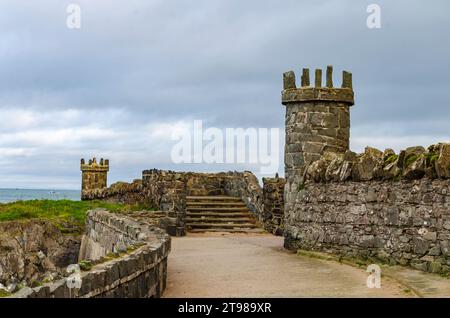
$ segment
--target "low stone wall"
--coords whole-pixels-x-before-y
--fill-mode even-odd
[[[143,192],[143,196],[147,198],[148,202],[153,206],[159,210],[166,212],[168,216],[176,219],[176,235],[181,236],[185,234],[186,201],[186,178],[184,174],[171,171],[153,169],[143,171],[143,177],[142,181],[144,187]]]
[[[143,191],[142,180],[136,179],[131,183],[121,182],[113,183],[110,187],[97,189],[83,190],[81,194],[81,200],[101,200],[114,203],[133,204],[137,204],[141,203],[144,204],[147,202],[147,198],[143,195]]]
[[[249,209],[258,219],[262,225],[264,221],[263,212],[263,194],[262,189],[255,175],[249,171],[241,172],[230,172],[227,178],[224,183],[224,194],[236,197],[240,197],[246,204]]]
[[[160,211],[150,211],[145,210],[141,211],[135,211],[125,212],[124,215],[125,215],[139,221],[139,222],[157,227],[165,230],[169,235],[173,236],[177,236],[176,229],[177,231],[176,222],[176,218],[168,217],[166,212]]]
[[[167,270],[167,257],[170,250],[170,238],[163,230],[118,214],[112,214],[105,210],[98,209],[89,212],[87,219],[87,230],[80,252],[81,258],[90,260],[94,266],[86,271],[79,273],[78,277],[73,275],[61,280],[35,288],[24,288],[11,297],[34,298],[57,298],[76,297],[82,298],[105,297],[160,297],[166,286]],[[76,279],[80,282],[78,286]]]
[[[412,147],[402,151],[398,155],[389,149],[382,152],[373,148],[366,148],[365,153],[357,155],[348,151],[344,154],[325,153],[322,158],[308,166],[303,182],[293,180],[285,186],[285,246],[290,249],[300,249],[315,250],[339,254],[348,257],[366,259],[394,264],[408,265],[421,270],[439,273],[450,273],[450,179],[450,145],[446,144],[430,146],[427,151],[422,147]]]
[[[277,176],[274,178],[263,178],[263,205],[264,209],[262,214],[264,219],[262,221],[266,230],[276,235],[283,235],[284,227],[284,197],[285,179]]]

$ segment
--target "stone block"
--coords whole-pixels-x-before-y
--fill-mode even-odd
[[[438,177],[441,178],[450,178],[450,144],[440,144],[439,147],[439,155],[436,161],[435,162],[435,169]]]
[[[413,240],[413,245],[414,253],[419,255],[423,255],[428,251],[429,247],[429,242],[421,238],[419,238],[415,237]]]
[[[283,88],[286,89],[294,89],[296,88],[295,77],[295,73],[292,71],[290,71],[283,74]]]

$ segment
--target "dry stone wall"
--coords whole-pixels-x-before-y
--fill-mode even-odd
[[[290,201],[290,209],[286,211],[285,246],[290,249],[301,249],[323,251],[342,255],[346,257],[367,259],[392,264],[408,265],[421,270],[446,274],[450,269],[450,254],[449,250],[450,234],[450,180],[444,180],[424,178],[419,180],[343,182],[317,183],[308,181],[301,190],[291,192]]]
[[[264,220],[263,215],[263,196],[262,189],[255,175],[249,171],[241,172],[230,172],[227,178],[224,183],[224,194],[236,197],[240,197],[246,204],[250,211],[257,217],[262,225]]]
[[[154,169],[143,171],[143,196],[146,197],[149,203],[159,210],[166,212],[168,215],[176,220],[176,225],[175,232],[176,236],[181,236],[185,234],[186,201],[186,179],[184,174],[171,171],[167,171]]]
[[[95,188],[87,190],[82,190],[82,200],[101,200],[114,203],[133,204],[146,204],[147,198],[141,194],[143,194],[142,180],[136,178],[132,183],[122,182],[118,182],[113,184],[109,187]]]
[[[277,176],[274,178],[263,178],[263,218],[264,218],[263,222],[266,230],[276,235],[283,235],[284,229],[284,197],[285,179]]]

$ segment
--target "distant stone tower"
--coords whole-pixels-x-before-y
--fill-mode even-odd
[[[343,153],[349,149],[350,114],[348,108],[354,104],[354,93],[352,87],[352,74],[344,70],[342,88],[333,88],[332,71],[332,66],[327,66],[325,87],[322,83],[322,69],[315,70],[315,76],[314,87],[310,83],[309,69],[304,69],[301,78],[301,87],[296,87],[295,75],[293,71],[287,72],[283,75],[284,88],[282,92],[282,104],[286,106],[285,127],[286,131],[285,150],[285,175],[288,186],[302,182],[307,166],[321,157],[325,151]]]
[[[103,157],[98,164],[95,157],[91,160],[86,164],[84,159],[81,159],[82,183],[82,191],[98,189],[107,188],[107,174],[109,170],[109,159],[104,160]]]

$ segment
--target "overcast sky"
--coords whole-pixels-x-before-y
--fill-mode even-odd
[[[280,102],[283,71],[294,70],[299,74],[301,67],[324,68],[329,64],[335,65],[335,83],[340,84],[340,72],[345,69],[353,73],[356,104],[351,110],[351,149],[360,152],[367,145],[398,150],[411,145],[425,145],[450,140],[450,2],[446,0],[422,1],[417,0],[375,1],[225,0],[91,1],[14,1],[0,2],[0,187],[76,189],[80,187],[79,159],[93,156],[110,158],[111,164],[110,181],[139,179],[142,169],[151,168],[202,171],[246,169],[247,165],[176,165],[171,162],[170,152],[174,142],[170,139],[172,131],[191,125],[193,120],[202,119],[206,127],[273,127],[284,128],[284,110]],[[72,2],[81,6],[81,29],[66,28],[66,8]],[[381,5],[381,29],[368,29],[366,7],[372,3]],[[280,172],[284,169],[281,157]]]

